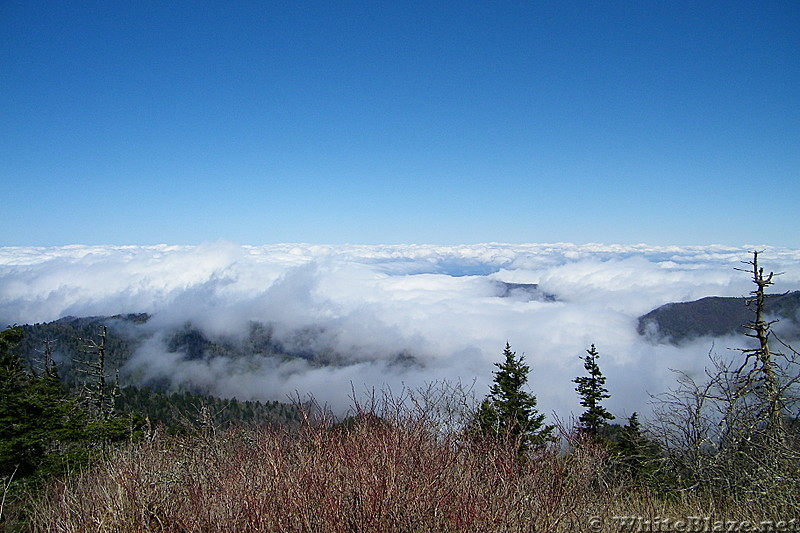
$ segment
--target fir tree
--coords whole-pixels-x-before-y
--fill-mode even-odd
[[[62,388],[56,377],[49,375],[38,376],[24,364],[15,349],[22,337],[22,330],[16,327],[0,332],[0,476],[12,476],[18,479],[28,476],[41,469],[57,470],[60,464],[53,451],[61,450],[63,442],[81,440],[85,421],[77,405]]]
[[[616,445],[620,467],[635,482],[652,483],[657,481],[656,476],[661,455],[658,445],[646,437],[642,430],[641,425],[638,419],[638,415],[635,411],[629,418],[626,425],[622,427]]]
[[[536,411],[537,398],[523,388],[527,382],[530,367],[524,363],[524,357],[515,355],[508,342],[503,353],[504,362],[494,364],[499,370],[494,372],[494,382],[490,388],[490,393],[480,405],[477,415],[477,423],[482,434],[494,438],[506,438],[518,441],[520,452],[532,446],[542,445],[550,439],[554,427],[544,425],[545,416]]]
[[[600,430],[608,420],[613,420],[614,416],[601,405],[602,400],[610,397],[605,386],[606,379],[602,374],[597,362],[599,355],[593,343],[583,358],[585,368],[589,375],[575,378],[573,382],[577,384],[576,390],[582,398],[580,404],[587,409],[579,418],[580,429],[593,437],[597,436]]]
[[[622,429],[618,442],[618,448],[623,464],[629,471],[634,478],[641,467],[642,457],[641,451],[645,441],[641,433],[641,426],[638,419],[638,415],[635,411],[629,418],[627,423]]]
[[[19,480],[29,477],[40,480],[52,475],[63,474],[67,468],[74,468],[85,463],[94,449],[112,442],[130,439],[140,421],[130,417],[110,417],[95,419],[80,404],[77,397],[71,396],[59,382],[57,370],[46,355],[44,373],[38,373],[25,364],[17,352],[17,346],[22,339],[22,328],[11,328],[0,332],[0,479]]]

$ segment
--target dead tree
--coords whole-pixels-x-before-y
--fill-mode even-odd
[[[753,260],[744,262],[749,269],[736,269],[751,274],[755,287],[746,302],[753,312],[752,320],[744,325],[746,337],[755,340],[748,347],[737,349],[744,357],[731,360],[709,353],[710,365],[705,372],[705,380],[696,381],[684,373],[679,373],[677,388],[657,398],[655,413],[661,440],[670,455],[669,468],[681,478],[680,484],[685,488],[702,488],[721,495],[739,495],[777,509],[800,511],[800,448],[797,437],[786,420],[795,416],[800,397],[798,386],[800,379],[800,354],[784,343],[785,350],[779,351],[769,346],[773,336],[771,327],[777,320],[768,320],[766,305],[769,299],[766,292],[777,274],[764,272],[758,263],[758,252],[753,252]]]
[[[784,355],[772,351],[769,342],[771,334],[771,327],[777,320],[767,321],[765,312],[767,296],[766,289],[773,284],[774,273],[765,274],[763,268],[758,265],[758,251],[753,251],[753,260],[742,263],[750,265],[750,269],[736,269],[752,274],[752,280],[756,287],[745,304],[752,308],[754,315],[752,320],[743,326],[747,331],[744,335],[757,340],[758,344],[755,348],[740,349],[744,356],[744,361],[737,371],[737,378],[744,394],[753,392],[760,398],[763,411],[761,418],[772,428],[777,429],[781,424],[783,407],[779,377],[780,370],[775,359]]]
[[[119,384],[118,374],[113,382],[109,383],[106,374],[106,352],[107,326],[101,326],[97,341],[93,339],[82,339],[85,343],[84,354],[95,356],[91,359],[76,361],[83,366],[82,372],[88,376],[83,388],[83,398],[98,419],[105,420],[111,417],[114,412],[116,398],[119,393]]]
[[[54,353],[53,346],[53,341],[49,338],[45,338],[43,342],[43,346],[42,350],[36,350],[37,354],[41,354],[41,362],[38,361],[32,365],[35,373],[41,372],[43,377],[58,381],[58,371],[53,357]]]

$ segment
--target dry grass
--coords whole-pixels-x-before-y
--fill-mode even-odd
[[[214,531],[313,532],[503,532],[524,531],[553,532],[624,531],[613,516],[676,517],[712,515],[733,519],[752,518],[757,509],[722,507],[688,494],[667,502],[623,482],[607,483],[602,474],[608,458],[603,448],[575,441],[568,454],[554,446],[521,459],[513,442],[507,446],[461,438],[458,434],[435,431],[425,416],[387,417],[361,415],[348,427],[309,423],[299,430],[241,429],[182,438],[157,435],[123,450],[84,473],[51,485],[46,494],[31,505],[29,527],[34,532],[210,532]],[[604,526],[592,530],[591,516],[603,516]]]

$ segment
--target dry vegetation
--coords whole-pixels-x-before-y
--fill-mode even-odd
[[[236,429],[179,437],[154,433],[142,442],[130,445],[86,471],[50,485],[45,495],[30,503],[28,529],[39,532],[136,532],[143,531],[196,532],[226,531],[323,532],[432,532],[541,531],[548,532],[621,531],[620,524],[611,517],[620,515],[649,517],[711,515],[734,519],[765,519],[765,509],[745,506],[722,506],[690,493],[679,493],[665,499],[619,476],[609,475],[609,448],[563,435],[570,444],[566,450],[554,444],[521,457],[516,444],[473,439],[461,432],[442,431],[441,420],[431,414],[437,411],[415,409],[404,412],[396,407],[388,409],[361,411],[346,424],[337,425],[308,419],[301,429]],[[592,529],[591,516],[605,517],[604,527]]]

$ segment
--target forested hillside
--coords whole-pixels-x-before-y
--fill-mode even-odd
[[[646,335],[656,342],[667,342],[676,344],[702,337],[720,337],[728,335],[741,334],[746,332],[745,324],[752,318],[753,308],[747,304],[749,298],[741,297],[716,297],[712,296],[689,302],[668,303],[638,318],[638,331],[639,335]],[[800,290],[784,294],[772,294],[767,296],[766,307],[771,318],[780,321],[779,327],[782,335],[791,340],[800,339]]]

